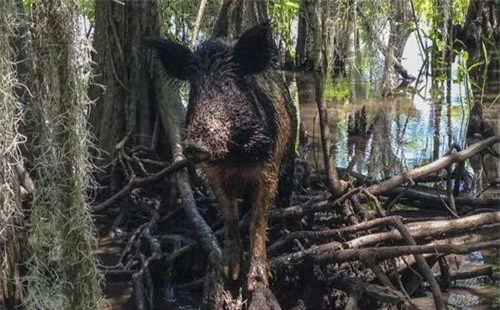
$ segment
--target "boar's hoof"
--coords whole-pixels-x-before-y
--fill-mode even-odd
[[[262,283],[258,283],[257,286],[253,292],[250,304],[247,310],[282,310],[276,298],[269,288],[265,287]]]
[[[262,259],[252,259],[251,262],[247,278],[247,288],[249,292],[253,292],[259,283],[263,284],[266,287],[268,287],[268,267],[266,261]]]
[[[238,280],[241,268],[241,259],[242,253],[241,248],[238,243],[234,243],[228,244],[226,243],[224,247],[223,254],[223,271],[225,277],[234,281]]]

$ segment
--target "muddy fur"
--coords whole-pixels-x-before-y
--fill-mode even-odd
[[[186,156],[200,162],[222,207],[225,225],[225,236],[222,269],[228,278],[235,280],[240,276],[242,251],[238,228],[239,214],[236,199],[246,198],[253,208],[250,229],[250,251],[251,257],[247,288],[252,291],[259,285],[268,286],[268,273],[266,249],[268,213],[270,208],[275,204],[281,168],[286,164],[288,173],[293,170],[293,161],[296,121],[296,114],[287,88],[281,76],[272,70],[275,51],[269,23],[264,23],[246,31],[234,44],[217,39],[211,39],[203,43],[193,52],[180,45],[160,39],[148,40],[147,44],[158,49],[158,56],[166,71],[174,77],[189,82],[190,91],[183,142]]]

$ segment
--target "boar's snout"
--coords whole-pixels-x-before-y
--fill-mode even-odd
[[[210,156],[209,150],[205,147],[202,144],[191,141],[185,141],[184,144],[183,152],[187,159],[188,159],[194,162],[200,162],[208,160]]]

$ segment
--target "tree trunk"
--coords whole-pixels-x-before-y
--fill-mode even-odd
[[[86,191],[89,185],[88,138],[86,119],[89,103],[86,93],[85,73],[89,70],[89,45],[85,42],[78,22],[80,15],[77,0],[37,0],[32,5],[33,67],[31,78],[32,84],[30,91],[33,96],[29,106],[31,110],[34,138],[26,143],[34,156],[34,168],[33,172],[36,190],[33,198],[29,244],[31,253],[27,266],[28,270],[26,296],[24,302],[26,309],[100,309],[102,298],[100,282],[101,277],[95,260],[91,253],[96,249],[96,241],[93,235],[94,227],[91,215],[88,209]]]
[[[302,69],[314,71],[315,95],[315,100],[318,108],[319,116],[321,141],[323,150],[323,160],[327,174],[327,184],[334,197],[339,197],[343,190],[343,186],[340,181],[334,168],[335,159],[329,150],[332,143],[330,137],[330,130],[326,105],[324,99],[325,74],[328,70],[328,51],[327,46],[331,44],[330,39],[330,30],[326,28],[329,17],[329,3],[318,0],[303,0],[301,3],[299,21],[299,36],[297,46],[297,66]],[[304,91],[303,87],[299,87],[299,91]],[[299,92],[299,98],[303,96]]]
[[[449,78],[447,75],[449,66],[451,66],[450,60],[452,59],[449,56],[451,52],[448,29],[451,21],[452,4],[452,0],[437,0],[435,4],[435,9],[437,13],[433,19],[432,29],[437,35],[437,39],[443,43],[442,45],[434,43],[432,47],[431,65],[432,72],[434,77],[433,82],[437,88],[441,88],[443,81]]]
[[[149,96],[153,82],[145,69],[146,64],[141,52],[141,40],[146,37],[158,36],[160,31],[159,14],[158,6],[156,1],[145,1],[125,0],[123,5],[111,0],[96,1],[95,8],[96,15],[95,22],[94,48],[96,52],[92,57],[95,64],[93,83],[89,91],[90,97],[95,103],[90,114],[90,121],[98,149],[104,151],[107,155],[101,155],[106,159],[113,158],[116,145],[127,136],[131,136],[134,145],[138,145],[154,149],[158,142],[156,128],[160,128],[157,105]]]
[[[388,96],[392,95],[396,87],[396,73],[400,73],[396,68],[400,66],[405,45],[411,32],[410,24],[411,18],[411,7],[408,0],[392,0],[391,5],[392,7],[390,21],[390,31],[389,40],[385,55],[385,61],[384,72],[382,80],[382,96]]]
[[[500,124],[498,120],[500,116],[500,109],[498,103],[498,90],[500,86],[500,55],[498,48],[500,41],[500,25],[498,18],[500,11],[500,4],[496,1],[485,1],[475,0],[470,3],[465,23],[463,28],[465,33],[464,40],[470,56],[466,67],[472,68],[469,72],[472,83],[473,102],[470,112],[466,136],[468,145],[500,133]],[[480,183],[487,184],[500,178],[500,170],[497,157],[500,152],[500,146],[496,145],[487,151],[470,159],[472,166],[481,178]]]
[[[296,50],[296,66],[302,70],[307,71],[316,70],[316,66],[319,66],[320,70],[323,71],[324,65],[321,61],[323,55],[322,51],[324,50],[323,41],[323,30],[322,23],[324,18],[323,13],[323,0],[302,0],[300,5],[297,43]]]
[[[244,30],[249,28],[268,19],[269,20],[266,1],[244,0],[224,0],[216,23],[213,30],[212,35],[215,37],[223,37],[230,40],[238,37]]]
[[[16,3],[12,0],[0,2],[0,48],[3,52],[0,57],[0,112],[0,160],[0,183],[2,187],[0,193],[0,309],[13,310],[20,306],[23,295],[21,280],[21,267],[24,257],[22,249],[26,242],[24,228],[24,218],[21,202],[19,178],[16,171],[16,166],[23,165],[18,147],[21,138],[18,132],[18,123],[20,119],[20,113],[21,108],[16,95],[15,88],[18,87],[14,64],[17,56],[9,41],[9,37],[14,37],[16,30],[14,25],[18,25],[17,12]]]
[[[334,58],[333,54],[334,30],[334,25],[333,21],[331,17],[331,5],[330,1],[324,1],[323,5],[322,16],[322,49],[323,69],[325,77],[329,77],[332,72],[333,68],[333,60]]]
[[[347,0],[348,4],[347,19],[347,39],[345,51],[346,49],[346,62],[345,60],[347,76],[350,80],[351,98],[356,98],[357,94],[356,89],[357,74],[355,66],[357,33],[357,6],[358,4],[356,0]]]

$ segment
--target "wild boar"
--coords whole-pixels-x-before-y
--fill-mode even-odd
[[[266,248],[269,209],[274,205],[279,186],[280,170],[287,166],[287,177],[293,176],[293,159],[296,128],[296,113],[287,88],[280,75],[273,70],[276,51],[269,21],[245,31],[236,42],[230,43],[217,38],[212,38],[202,43],[193,51],[179,44],[161,39],[149,39],[146,43],[157,50],[157,55],[167,74],[175,78],[189,83],[190,89],[183,139],[184,152],[187,157],[199,163],[205,172],[222,208],[224,223],[224,246],[222,267],[225,275],[237,281],[241,270],[242,248],[238,226],[239,214],[237,199],[247,199],[251,206],[250,241],[250,251],[251,257],[247,280],[247,289],[253,292],[258,282],[268,287],[268,270]]]

